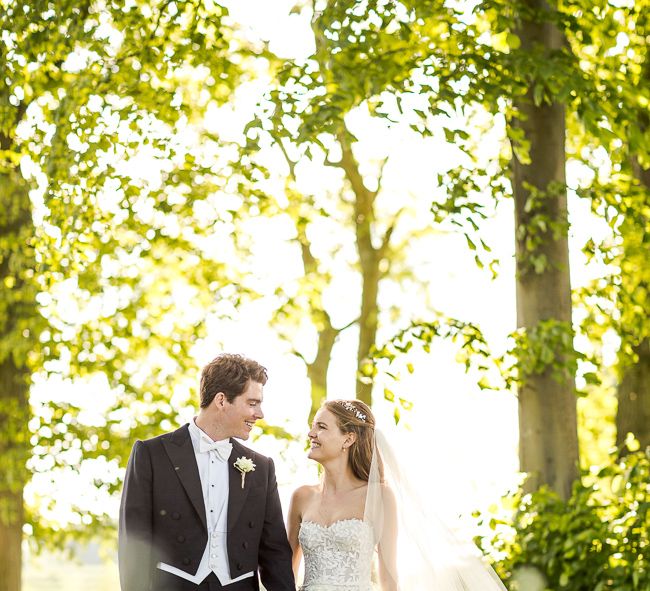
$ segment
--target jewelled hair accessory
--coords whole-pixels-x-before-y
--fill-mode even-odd
[[[342,406],[347,410],[355,415],[357,419],[366,422],[366,415],[359,410],[351,403],[347,401],[337,401],[338,404]]]

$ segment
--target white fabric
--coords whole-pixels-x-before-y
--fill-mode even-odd
[[[299,541],[304,554],[305,574],[301,591],[368,591],[372,590],[371,579],[371,569],[374,546],[374,536],[371,526],[359,519],[343,519],[335,522],[328,526],[305,520],[300,524]]]
[[[206,453],[212,451],[216,451],[218,456],[224,461],[228,460],[232,450],[232,445],[229,440],[213,441],[201,430],[193,423],[197,430],[200,430],[199,449],[200,453]]]
[[[402,474],[398,459],[383,433],[375,429],[375,449],[370,473],[364,520],[375,531],[375,539],[378,543],[378,557],[387,568],[387,579],[398,582],[392,588],[401,591],[507,591],[493,569],[486,563],[473,542],[459,539],[434,513],[432,498],[424,504],[418,491],[411,487],[408,478]],[[396,561],[391,561],[391,540],[396,539]],[[359,565],[360,571],[365,570],[365,565]]]
[[[223,586],[236,582],[254,575],[253,570],[231,580],[228,562],[227,543],[227,513],[229,493],[229,480],[228,461],[232,445],[228,440],[215,442],[191,420],[189,424],[189,432],[194,450],[201,483],[209,534],[206,546],[196,573],[193,575],[167,564],[161,562],[156,566],[160,569],[197,584],[201,582],[213,571]]]

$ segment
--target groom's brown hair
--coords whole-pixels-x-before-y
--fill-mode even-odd
[[[219,392],[223,392],[228,402],[232,403],[236,397],[242,394],[251,380],[264,385],[268,380],[267,370],[257,362],[238,354],[223,353],[219,355],[204,367],[202,371],[200,385],[200,407],[204,408],[210,405],[214,398]]]

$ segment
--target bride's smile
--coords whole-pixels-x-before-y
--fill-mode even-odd
[[[324,406],[316,414],[313,421],[312,426],[308,434],[310,444],[308,452],[308,458],[312,459],[324,465],[339,462],[347,463],[346,454],[355,437],[349,433],[342,432],[337,423],[335,415]]]

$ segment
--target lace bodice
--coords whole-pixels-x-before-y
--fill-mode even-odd
[[[299,541],[303,550],[305,566],[305,576],[301,591],[371,591],[371,568],[374,545],[373,527],[359,519],[346,519],[334,522],[327,527],[310,521],[302,521],[299,533]]]

